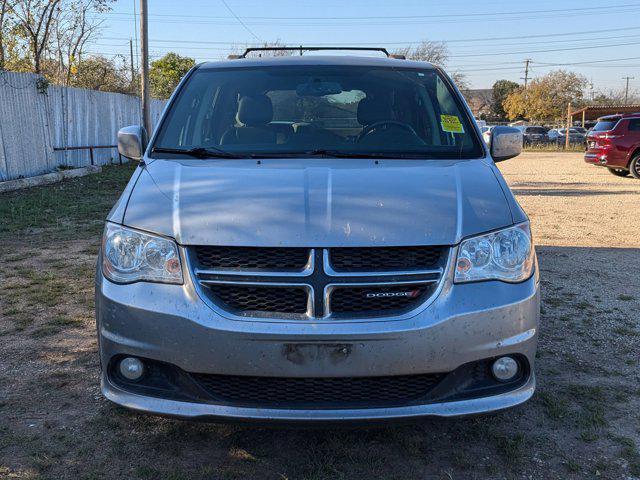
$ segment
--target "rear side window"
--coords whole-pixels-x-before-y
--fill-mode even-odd
[[[618,122],[620,118],[617,118],[613,119],[599,120],[593,129],[593,131],[605,131],[612,130]]]
[[[629,131],[640,131],[640,119],[632,119],[629,121],[629,125],[628,127]]]

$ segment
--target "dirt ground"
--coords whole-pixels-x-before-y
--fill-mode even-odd
[[[499,165],[530,218],[538,249],[543,287],[543,306],[537,369],[539,390],[525,406],[494,415],[452,420],[428,420],[411,425],[369,429],[289,429],[191,423],[135,414],[110,404],[100,395],[93,303],[93,271],[103,219],[130,175],[130,167],[110,167],[101,174],[49,186],[0,196],[0,478],[35,479],[388,479],[545,479],[586,478],[627,479],[640,478],[640,217],[640,180],[611,176],[606,170],[584,164],[579,153],[528,153]]]

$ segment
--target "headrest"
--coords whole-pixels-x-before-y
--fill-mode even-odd
[[[260,126],[265,125],[272,121],[273,115],[273,107],[270,98],[265,95],[255,95],[253,96],[245,96],[241,98],[238,105],[238,109],[236,117],[237,122],[245,126]]]
[[[391,106],[384,100],[367,97],[358,102],[357,113],[357,119],[360,124],[364,126],[372,124],[380,121],[389,120],[393,120],[393,116]]]

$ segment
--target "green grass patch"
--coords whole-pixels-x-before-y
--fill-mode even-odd
[[[0,195],[0,216],[3,220],[0,224],[0,239],[15,239],[15,235],[37,235],[39,240],[47,239],[86,238],[95,235],[101,231],[105,217],[124,188],[137,164],[132,163],[121,166],[105,166],[101,173],[67,180],[51,185],[19,190]]]

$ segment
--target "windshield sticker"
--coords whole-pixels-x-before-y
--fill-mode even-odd
[[[441,127],[444,132],[457,133],[464,133],[464,129],[462,124],[458,116],[452,115],[440,115],[441,119]]]

